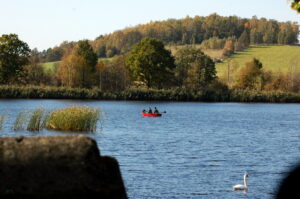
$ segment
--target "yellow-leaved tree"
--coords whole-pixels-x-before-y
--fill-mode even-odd
[[[71,53],[71,54],[64,57],[58,71],[57,76],[63,86],[89,88],[93,86],[96,83],[95,80],[97,60],[97,56],[90,45],[87,40],[79,41]]]

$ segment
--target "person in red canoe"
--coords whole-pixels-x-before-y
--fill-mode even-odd
[[[159,114],[159,112],[157,108],[155,106],[154,110],[154,114]]]
[[[149,107],[148,114],[152,114],[152,110],[151,107]]]

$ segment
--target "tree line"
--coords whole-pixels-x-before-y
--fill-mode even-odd
[[[259,44],[263,43],[270,44],[295,44],[298,40],[298,26],[296,23],[288,22],[279,22],[275,20],[268,20],[264,18],[259,19],[255,16],[250,19],[242,18],[235,16],[226,17],[220,16],[214,13],[206,17],[195,16],[194,18],[188,17],[179,20],[171,19],[163,21],[152,22],[123,30],[117,31],[111,34],[100,36],[94,41],[92,43],[93,46],[98,53],[98,57],[107,57],[111,56],[111,50],[115,53],[121,53],[128,52],[132,46],[141,40],[142,38],[149,37],[158,39],[162,41],[166,44],[178,44],[182,45],[189,44],[200,44],[204,41],[213,37],[216,37],[221,39],[233,37],[240,38],[242,34],[247,34],[250,44]],[[108,54],[104,54],[106,48]]]
[[[89,42],[99,58],[106,57],[111,57],[129,52],[132,47],[133,46],[144,38],[155,38],[163,42],[167,45],[173,45],[200,44],[206,40],[213,38],[217,38],[223,40],[234,38],[238,41],[241,36],[246,38],[250,44],[294,44],[298,42],[299,27],[297,23],[293,22],[280,22],[275,20],[263,18],[258,18],[254,16],[250,19],[246,18],[242,18],[235,16],[224,17],[215,13],[205,17],[200,16],[190,17],[186,17],[182,19],[170,19],[162,21],[156,21],[141,25],[136,26],[113,32],[114,33],[99,36],[94,40]],[[69,54],[70,50],[76,45],[76,42],[67,42],[65,41],[59,46],[45,50],[39,53],[38,56],[42,62],[58,61],[62,59],[63,56]]]
[[[60,87],[97,89],[107,92],[125,91],[129,89],[139,88],[166,89],[185,89],[197,91],[210,90],[224,92],[230,89],[243,90],[270,91],[274,90],[286,92],[296,92],[300,91],[300,81],[296,78],[297,74],[293,73],[288,74],[284,74],[274,77],[270,71],[265,71],[261,62],[255,58],[246,64],[237,74],[235,78],[229,78],[225,81],[218,78],[216,73],[215,62],[198,48],[191,46],[187,46],[178,50],[174,56],[166,48],[162,41],[152,38],[144,38],[139,42],[127,53],[123,55],[117,56],[109,63],[98,61],[97,55],[88,40],[84,40],[78,41],[70,52],[52,72],[45,70],[32,53],[26,43],[20,40],[16,34],[10,34],[0,36],[0,84],[54,86]]]
[[[117,57],[110,63],[99,62],[96,53],[93,49],[88,40],[84,40],[78,41],[70,53],[64,57],[58,67],[49,73],[42,66],[35,58],[26,43],[20,40],[16,34],[11,34],[0,37],[0,84],[44,85],[89,88],[97,87],[101,90],[107,90],[111,91],[120,90],[124,90],[130,87],[141,86],[158,89],[184,86],[187,87],[202,87],[216,78],[216,72],[214,62],[199,49],[183,49],[178,52],[178,59],[171,55],[170,51],[166,49],[162,41],[152,38],[145,38],[135,45],[129,53]],[[187,60],[185,56],[189,57]]]

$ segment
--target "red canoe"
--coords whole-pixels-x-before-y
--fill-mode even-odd
[[[142,115],[145,117],[160,117],[163,115],[161,114],[151,114],[143,112],[142,111]]]

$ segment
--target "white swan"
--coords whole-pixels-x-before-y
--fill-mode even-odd
[[[246,172],[244,175],[244,185],[239,184],[232,187],[233,190],[242,190],[247,191],[248,190],[247,181],[248,174]]]

